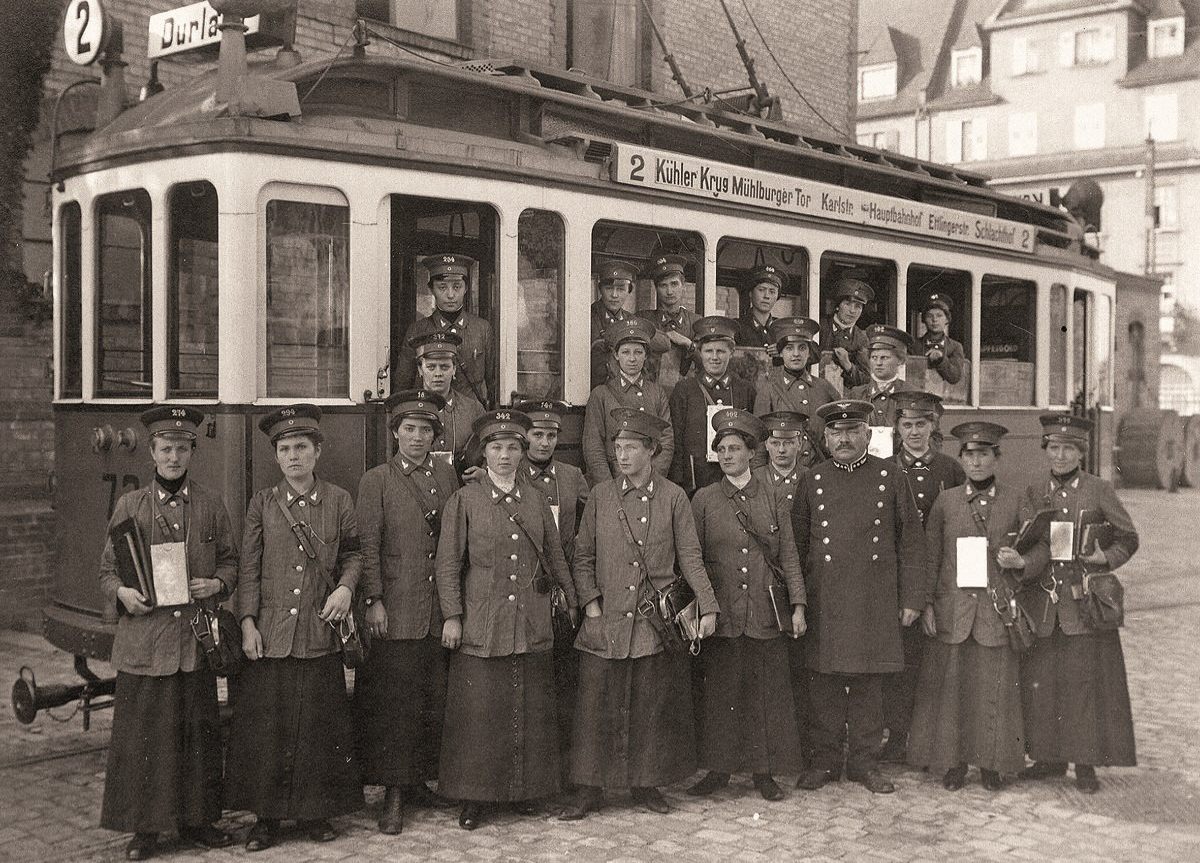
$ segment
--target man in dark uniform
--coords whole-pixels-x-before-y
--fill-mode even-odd
[[[456,375],[458,352],[463,342],[458,336],[447,332],[435,332],[416,337],[410,345],[415,354],[419,380],[423,388],[439,396],[443,403],[431,451],[434,458],[444,462],[461,472],[467,467],[468,453],[473,422],[486,411],[471,394],[453,389],[452,384]]]
[[[961,462],[932,448],[932,436],[942,411],[941,399],[935,395],[916,390],[897,392],[892,395],[900,448],[894,458],[897,468],[907,476],[923,525],[939,493],[967,482]],[[881,752],[880,761],[887,763],[905,763],[907,742],[925,637],[917,625],[903,629],[902,640],[905,667],[902,673],[886,676],[884,683],[884,723],[889,732],[888,739]]]
[[[869,285],[858,279],[844,277],[835,284],[833,291],[834,300],[837,304],[834,315],[825,322],[820,331],[820,347],[823,352],[828,351],[832,353],[832,358],[842,371],[843,390],[866,383],[870,377],[868,357],[869,350],[866,336],[857,324],[866,304],[874,300],[874,291]]]
[[[893,393],[914,389],[899,377],[899,371],[905,360],[908,348],[912,342],[911,337],[903,330],[883,324],[870,325],[866,332],[869,348],[870,381],[849,389],[847,398],[869,401],[873,408],[869,420],[870,426],[895,428],[895,408],[891,398]]]
[[[882,676],[903,670],[901,630],[917,621],[925,603],[925,537],[908,481],[892,463],[868,454],[870,403],[847,399],[822,406],[817,413],[825,422],[826,445],[832,456],[801,477],[792,512],[793,527],[806,578],[810,627],[805,637],[813,720],[813,765],[802,774],[798,786],[812,791],[841,776],[848,727],[847,777],[875,793],[891,793],[895,787],[877,770],[877,752],[883,731]]]
[[[771,326],[776,320],[772,312],[786,281],[786,274],[772,265],[763,265],[748,273],[744,298],[748,301],[746,310],[739,316],[736,343],[740,346],[770,349],[775,342],[770,333]]]
[[[185,841],[207,848],[228,847],[231,837],[213,825],[221,816],[221,744],[215,675],[208,668],[190,624],[205,604],[211,609],[237,586],[238,552],[222,497],[187,477],[203,412],[188,406],[156,406],[140,416],[150,436],[149,453],[156,471],[150,486],[123,494],[114,509],[99,566],[100,586],[110,608],[119,615],[110,659],[116,674],[113,725],[100,821],[102,827],[135,834],[124,850],[129,860],[143,860],[155,856],[159,834],[178,831]],[[132,520],[142,537],[147,561],[157,547],[163,559],[174,559],[186,573],[188,598],[183,605],[150,604],[150,598],[129,584],[135,573],[123,572],[113,545],[113,529]]]
[[[394,394],[384,403],[389,411],[389,426],[399,448],[393,459],[366,472],[359,485],[356,509],[363,555],[361,588],[366,604],[365,623],[373,642],[365,666],[357,672],[354,696],[364,783],[387,788],[378,826],[385,835],[402,832],[404,805],[433,805],[439,802],[424,783],[436,777],[446,678],[446,652],[440,644],[442,621],[433,581],[441,511],[459,483],[452,466],[430,456],[430,446],[441,429],[442,397],[430,391],[414,390]]]
[[[577,530],[589,493],[589,488],[581,470],[576,466],[554,458],[555,451],[567,405],[561,401],[541,400],[524,402],[514,405],[514,409],[527,415],[532,423],[526,435],[528,442],[525,467],[530,483],[544,495],[554,516],[565,557],[569,565],[573,563]],[[555,685],[564,780],[569,767],[570,732],[578,680],[578,658],[572,640],[560,638],[557,632],[554,647]]]
[[[574,576],[585,619],[575,643],[580,655],[580,683],[572,737],[571,780],[579,787],[575,802],[560,815],[563,820],[578,820],[599,807],[603,788],[631,788],[635,802],[659,814],[670,810],[657,786],[681,781],[695,770],[696,757],[688,659],[684,650],[667,646],[673,636],[662,631],[653,618],[657,611],[646,607],[654,591],[664,589],[680,572],[696,594],[700,616],[699,633],[702,638],[715,633],[718,608],[703,561],[692,510],[685,492],[653,469],[653,454],[667,425],[663,420],[635,408],[617,408],[610,417],[618,476],[596,484],[588,501],[576,545]]]
[[[948,330],[953,308],[950,298],[944,294],[932,293],[922,305],[922,320],[927,330],[916,342],[915,348],[926,357],[929,369],[933,370],[948,384],[957,384],[962,378],[966,359],[963,344],[949,337]]]
[[[676,386],[671,396],[671,419],[674,431],[674,456],[668,476],[690,495],[698,489],[720,479],[722,474],[709,443],[713,434],[711,420],[714,413],[724,407],[734,407],[749,411],[753,406],[756,393],[752,384],[730,373],[729,366],[735,344],[735,322],[723,316],[710,316],[698,320],[693,327],[693,337],[701,366]]]
[[[682,255],[663,255],[653,260],[648,272],[654,283],[657,296],[657,309],[639,311],[638,315],[650,321],[670,343],[669,350],[652,359],[648,366],[652,377],[670,394],[674,386],[691,370],[694,360],[692,335],[694,323],[702,316],[682,306],[685,284],[685,269],[691,261]]]
[[[428,272],[428,284],[436,303],[431,316],[416,321],[410,326],[403,340],[405,347],[400,351],[397,386],[402,389],[412,386],[415,379],[411,344],[414,339],[436,332],[446,332],[458,336],[462,342],[458,352],[459,371],[454,384],[456,390],[473,395],[482,406],[489,402],[488,382],[492,377],[496,360],[494,335],[490,323],[464,309],[465,300],[470,288],[470,272],[476,261],[466,255],[446,253],[427,256],[419,262]]]
[[[811,319],[799,317],[777,318],[770,327],[769,336],[781,360],[781,365],[772,368],[766,375],[766,385],[758,388],[753,412],[760,416],[775,411],[795,411],[812,418],[819,406],[838,398],[838,393],[828,381],[811,373],[812,368],[821,358],[816,340],[820,326]]]

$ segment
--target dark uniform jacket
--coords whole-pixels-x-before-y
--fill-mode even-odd
[[[467,451],[472,437],[472,427],[474,420],[485,413],[484,407],[471,395],[452,391],[447,399],[445,408],[440,412],[442,420],[443,433],[432,443],[431,452],[452,452],[458,467],[464,466],[463,462],[469,455]]]
[[[752,308],[750,308],[738,318],[738,326],[736,334],[736,344],[740,346],[763,348],[770,348],[774,343],[769,333],[770,327],[777,319],[774,315],[769,315],[766,324],[760,324],[754,316]]]
[[[694,373],[676,386],[670,397],[670,414],[674,432],[674,453],[669,472],[669,478],[689,493],[720,479],[722,475],[717,463],[707,461],[707,457],[712,451],[707,445],[710,424],[707,411],[708,405],[718,405],[751,411],[755,400],[755,390],[752,384],[728,371],[721,379],[713,379],[697,367]]]
[[[915,340],[915,346],[914,350],[920,354],[925,354],[933,348],[940,348],[943,352],[942,358],[936,361],[930,360],[928,364],[929,368],[937,372],[947,384],[957,384],[962,378],[966,360],[964,349],[961,343],[944,334],[936,339],[927,331],[923,336]]]
[[[575,465],[552,459],[546,465],[537,465],[527,461],[522,469],[527,470],[530,483],[543,494],[553,513],[557,513],[557,525],[563,552],[569,565],[573,560],[575,541],[579,523],[589,494],[589,487],[581,470]]]
[[[591,353],[591,389],[602,385],[609,379],[611,354],[605,339],[605,331],[610,324],[632,318],[633,314],[622,308],[615,313],[609,312],[600,300],[595,300],[590,307]]]
[[[1054,509],[1053,519],[1075,523],[1076,555],[1080,538],[1080,523],[1105,522],[1111,525],[1111,540],[1102,547],[1108,562],[1107,570],[1114,571],[1132,557],[1139,545],[1138,532],[1110,482],[1079,470],[1069,481],[1061,483],[1052,476],[1027,488],[1022,507],[1022,519],[1030,518],[1039,510]],[[1052,636],[1056,620],[1066,636],[1086,634],[1092,631],[1079,611],[1082,601],[1073,599],[1070,584],[1085,571],[1082,563],[1049,561],[1039,572],[1027,567],[1025,574],[1027,581],[1021,597],[1023,606],[1031,613],[1040,638]],[[1060,601],[1053,603],[1047,590],[1053,582]],[[1088,565],[1090,571],[1103,571],[1106,567]]]
[[[810,429],[814,429],[814,434],[820,434],[820,420],[815,417],[816,409],[822,405],[840,398],[833,385],[823,378],[815,377],[807,371],[796,377],[781,366],[772,368],[766,375],[766,385],[758,387],[753,412],[758,416],[777,411],[794,411],[810,417]]]
[[[848,328],[839,327],[831,317],[821,325],[819,346],[822,351],[832,351],[837,347],[846,348],[851,361],[851,370],[843,370],[843,390],[866,383],[870,381],[869,364],[869,343],[865,332],[855,324]]]
[[[189,578],[218,578],[225,585],[220,595],[228,596],[237,586],[238,551],[223,501],[217,494],[188,479],[175,495],[153,482],[148,487],[126,493],[119,499],[109,522],[110,528],[130,517],[134,518],[144,540],[151,544],[184,540]],[[168,676],[180,671],[191,672],[202,666],[197,643],[190,624],[197,610],[197,605],[155,608],[145,615],[138,616],[127,614],[117,598],[117,590],[123,583],[118,575],[116,559],[110,540],[106,540],[99,566],[100,588],[110,607],[118,610],[119,614],[110,662],[116,671],[149,676]],[[165,534],[155,516],[156,510],[166,518],[171,535]]]
[[[726,477],[697,491],[692,502],[705,567],[721,610],[715,635],[732,638],[744,636],[757,639],[772,639],[781,635],[768,589],[786,593],[788,605],[803,605],[806,601],[804,583],[790,521],[790,505],[780,488],[773,487],[752,475],[749,483],[740,491]],[[779,579],[773,574],[763,550],[764,541],[773,565],[782,570]],[[747,531],[737,513],[739,509],[746,515],[750,528],[762,541]]]
[[[915,457],[903,445],[893,458],[899,469],[906,474],[915,496],[916,504],[923,521],[927,521],[929,513],[941,491],[961,485],[967,481],[965,472],[958,460],[931,448],[927,453],[919,457]]]
[[[636,381],[632,382],[618,373],[606,383],[594,389],[589,397],[586,409],[581,444],[588,477],[593,486],[612,477],[615,471],[615,460],[612,435],[616,430],[611,427],[610,411],[619,407],[636,408],[652,414],[671,423],[672,419],[668,396],[663,389],[644,374]],[[653,458],[655,469],[665,474],[671,465],[675,446],[673,431],[669,425],[660,435],[661,452]]]
[[[875,380],[870,380],[866,383],[850,388],[845,395],[849,399],[859,399],[871,402],[873,406],[873,411],[868,421],[871,426],[884,426],[895,427],[896,409],[894,401],[890,397],[892,393],[913,390],[913,386],[905,381],[898,378],[881,388]]]
[[[442,621],[434,583],[438,530],[446,502],[459,485],[454,469],[428,455],[420,465],[398,454],[389,461],[366,472],[360,482],[357,499],[357,517],[362,546],[361,593],[367,597],[381,598],[387,615],[387,638],[391,640],[423,638],[431,634],[440,638]]]
[[[695,592],[701,614],[718,612],[718,606],[703,561],[691,506],[683,490],[654,471],[644,488],[635,487],[624,475],[595,485],[586,506],[576,545],[574,572],[581,609],[594,599],[602,599],[602,616],[585,619],[575,642],[576,649],[607,659],[635,659],[659,653],[664,649],[651,624],[637,610],[644,572],[657,590],[666,587],[679,571]],[[627,531],[620,514],[624,510]]]
[[[989,588],[998,591],[1002,601],[1008,581],[996,560],[997,550],[1011,543],[1020,525],[1020,493],[1014,488],[995,483],[985,491],[978,492],[968,483],[947,490],[938,496],[927,521],[928,573],[926,604],[933,603],[938,639],[947,644],[957,644],[971,638],[986,647],[1003,647],[1009,644],[1003,621],[996,610],[988,589],[957,587],[957,538],[986,535],[988,542],[987,562]],[[1041,543],[1025,555],[1027,568],[1040,572],[1049,558],[1048,544]],[[972,509],[979,512],[985,526],[980,528]]]
[[[692,369],[694,357],[692,348],[678,346],[668,340],[669,348],[660,355],[651,354],[652,364],[648,361],[647,372],[669,392]],[[673,331],[678,332],[690,339],[693,333],[693,324],[703,316],[683,308],[673,315],[661,310],[640,310],[637,315],[653,323],[658,331],[666,339],[666,334]]]
[[[831,459],[821,463],[801,478],[792,512],[793,527],[807,586],[809,630],[805,637],[807,666],[818,673],[889,673],[903,670],[900,634],[899,608],[920,609],[925,606],[926,554],[924,533],[908,482],[892,462],[866,454],[851,471]]]
[[[754,468],[752,472],[756,479],[774,489],[781,497],[781,502],[790,515],[801,476],[808,472],[809,468],[798,461],[792,472],[786,475],[780,473],[770,463]]]
[[[456,316],[447,316],[436,308],[429,317],[419,319],[410,326],[405,336],[398,360],[398,385],[394,385],[395,392],[411,386],[417,377],[415,351],[408,344],[414,338],[439,332],[453,332],[463,340],[458,350],[458,370],[453,385],[455,390],[472,395],[484,405],[489,401],[487,381],[491,379],[496,359],[493,330],[488,322],[470,312],[460,311]]]
[[[539,549],[552,571],[544,575],[564,589],[571,607],[576,605],[576,590],[570,576],[549,505],[518,470],[512,493],[501,492],[488,477],[461,487],[447,502],[437,554],[436,581],[443,617],[462,617],[462,653],[479,657],[498,657],[551,650],[553,643],[551,592],[540,593],[534,585],[542,568],[538,556]]]
[[[238,585],[237,612],[238,618],[255,617],[266,658],[314,658],[337,651],[333,628],[318,617],[331,590],[329,582],[355,590],[360,579],[362,556],[353,501],[347,491],[318,478],[308,493],[298,496],[285,479],[275,486],[253,494],[246,514]],[[282,500],[298,523],[303,524],[317,557],[310,560],[299,543],[277,501]]]

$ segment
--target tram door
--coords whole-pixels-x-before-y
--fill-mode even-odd
[[[429,316],[436,306],[428,284],[428,274],[420,262],[425,256],[446,253],[464,254],[476,260],[470,276],[464,310],[480,317],[492,327],[491,355],[475,359],[483,364],[486,389],[479,393],[479,400],[487,407],[495,406],[498,387],[498,311],[499,307],[498,238],[498,218],[494,208],[480,203],[393,194],[391,218],[391,292],[390,361],[393,374],[392,392],[414,385],[416,378],[415,357],[405,343],[405,338],[414,322]]]

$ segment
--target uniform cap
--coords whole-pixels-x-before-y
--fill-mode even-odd
[[[532,428],[561,429],[562,418],[568,409],[568,405],[562,401],[550,400],[538,400],[536,401],[525,401],[513,405],[514,409],[527,415],[530,419]]]
[[[168,437],[177,437],[195,440],[197,436],[197,431],[205,416],[204,412],[189,406],[178,406],[160,405],[150,408],[141,414],[141,421],[148,431],[151,438],[159,436]]]
[[[890,397],[897,410],[896,416],[915,418],[923,417],[932,418],[940,417],[944,411],[941,397],[934,394],[921,391],[910,391],[906,390],[893,392]]]
[[[816,343],[816,337],[819,332],[819,325],[810,319],[799,317],[778,318],[770,324],[767,335],[780,351],[788,343],[804,343],[809,345],[808,365],[818,361],[820,357],[819,349]]]
[[[838,280],[833,289],[833,297],[836,302],[848,297],[855,299],[864,304],[869,303],[874,300],[874,291],[866,282],[855,278],[845,277]]]
[[[647,275],[656,282],[660,279],[672,274],[684,275],[686,267],[692,262],[685,256],[677,254],[665,254],[651,260],[647,269]]]
[[[303,403],[282,407],[262,418],[259,423],[260,430],[268,436],[273,444],[282,438],[300,434],[320,433],[319,425],[322,414],[321,409],[315,405]]]
[[[922,313],[932,308],[940,308],[948,315],[952,314],[953,304],[949,296],[941,293],[931,293],[925,300],[921,307]]]
[[[788,438],[799,436],[806,428],[809,418],[805,413],[792,411],[775,411],[761,417],[768,436]]]
[[[881,348],[889,349],[904,355],[912,345],[912,338],[903,330],[884,324],[874,324],[867,328],[866,333],[870,349]]]
[[[698,345],[709,341],[722,340],[736,342],[737,323],[732,319],[722,316],[707,316],[696,321],[693,325],[693,341]]]
[[[846,427],[868,423],[868,419],[874,409],[869,401],[852,399],[826,403],[817,409],[817,416],[830,428]]]
[[[417,358],[429,357],[431,358],[447,356],[457,358],[458,349],[463,343],[462,338],[456,334],[446,331],[435,331],[430,333],[417,336],[409,341],[409,346],[414,349]]]
[[[653,323],[641,317],[634,317],[629,319],[611,322],[605,331],[605,340],[609,347],[614,350],[624,343],[631,341],[643,344],[648,347],[655,334],[655,328]]]
[[[951,431],[951,434],[960,441],[963,448],[970,448],[974,444],[976,449],[981,446],[994,447],[998,446],[1002,437],[1008,433],[1008,428],[998,424],[984,421],[972,421],[956,425]]]
[[[627,282],[630,290],[638,277],[637,267],[631,263],[620,260],[611,260],[603,263],[597,268],[597,276],[600,286],[617,282]]]
[[[445,408],[445,399],[439,394],[425,389],[412,389],[394,393],[385,400],[385,407],[389,413],[389,428],[394,432],[403,419],[409,417],[428,420],[432,423],[436,435],[441,432],[442,425],[440,412]]]
[[[715,413],[712,419],[712,426],[715,433],[713,443],[714,449],[722,437],[729,433],[738,433],[756,442],[760,442],[766,438],[766,429],[763,421],[753,414],[747,411],[735,408],[728,408]]]
[[[421,260],[421,266],[425,268],[431,280],[454,275],[468,278],[475,260],[467,255],[453,253],[441,253],[427,256]]]
[[[627,408],[621,407],[610,411],[611,426],[614,430],[609,438],[614,440],[623,435],[627,436],[634,435],[657,443],[663,431],[669,427],[669,423],[659,417],[647,412],[634,408]]]
[[[1094,423],[1087,418],[1069,414],[1054,413],[1041,415],[1039,419],[1043,432],[1043,441],[1063,441],[1075,444],[1087,444]]]
[[[531,424],[530,418],[522,412],[511,408],[490,411],[478,417],[472,424],[473,433],[482,445],[499,438],[514,438],[524,441]]]
[[[746,283],[749,290],[760,284],[766,283],[774,284],[781,292],[787,283],[787,273],[770,264],[755,268],[749,272]]]

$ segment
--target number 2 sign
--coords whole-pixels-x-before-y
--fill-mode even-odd
[[[108,18],[100,0],[70,0],[65,12],[64,21],[64,42],[67,55],[75,63],[81,65],[89,65],[95,62],[104,48],[109,33]]]

